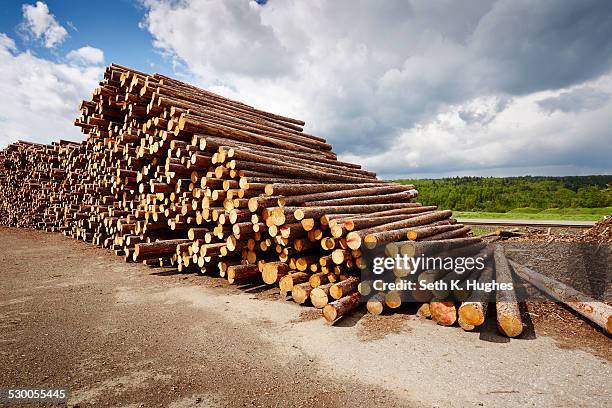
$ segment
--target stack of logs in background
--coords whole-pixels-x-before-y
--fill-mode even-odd
[[[88,137],[81,143],[61,141],[46,145],[18,141],[0,152],[0,223],[8,226],[31,227],[63,234],[108,248],[129,261],[222,277],[236,284],[262,283],[280,286],[281,294],[301,304],[308,304],[321,309],[325,318],[332,322],[354,309],[367,297],[367,309],[376,315],[409,301],[422,303],[418,313],[446,326],[458,323],[467,331],[483,323],[489,298],[470,290],[417,292],[414,299],[406,299],[397,292],[376,292],[368,280],[360,281],[371,254],[383,250],[387,255],[427,253],[432,250],[458,254],[481,254],[497,261],[497,279],[513,281],[507,264],[499,254],[489,254],[480,239],[471,237],[469,229],[451,219],[451,213],[410,201],[418,195],[414,187],[382,181],[358,165],[340,161],[326,140],[303,132],[303,121],[268,113],[159,74],[151,75],[117,65],[110,65],[90,101],[81,102],[81,115],[75,122]],[[498,321],[501,332],[511,337],[520,334],[522,327],[515,298],[498,303]],[[464,279],[490,281],[496,272],[490,266],[481,273],[464,273]],[[433,282],[451,277],[427,270],[420,278]],[[394,269],[394,280],[418,278],[407,271]]]

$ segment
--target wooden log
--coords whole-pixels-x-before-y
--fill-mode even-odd
[[[301,204],[307,202],[348,197],[363,196],[378,194],[394,193],[400,191],[413,190],[415,186],[404,186],[393,183],[388,183],[381,181],[378,183],[370,183],[358,184],[344,183],[304,184],[299,185],[291,184],[268,184],[265,189],[266,196],[284,196],[283,205],[292,205]]]
[[[168,240],[149,243],[140,243],[135,245],[133,259],[136,263],[146,259],[160,258],[171,255],[176,251],[176,246],[183,243],[187,243],[188,239],[175,239],[173,240]]]
[[[472,295],[465,301],[461,305],[459,309],[459,319],[465,324],[460,326],[465,329],[471,327],[469,326],[476,327],[481,325],[484,323],[488,306],[489,305],[490,291],[485,291],[484,286],[492,281],[494,271],[492,267],[488,265],[481,273],[477,283],[483,288],[472,292]]]
[[[349,312],[357,307],[360,303],[361,295],[358,293],[354,293],[330,303],[326,305],[323,309],[323,315],[328,322],[333,322],[339,318],[345,315]]]
[[[334,219],[332,225],[341,222],[347,231],[360,230],[377,226],[407,219],[407,215],[415,214],[432,211],[438,208],[435,206],[423,206],[421,207],[409,208],[404,214],[372,217],[346,218]]]
[[[407,239],[412,241],[419,240],[441,233],[456,230],[461,228],[464,226],[461,224],[452,224],[448,225],[439,225],[427,227],[419,228],[408,231],[407,235]]]
[[[358,195],[350,197],[306,202],[301,204],[305,207],[336,206],[359,205],[363,205],[387,203],[392,203],[405,202],[417,196],[416,190],[409,190],[396,193],[375,195],[358,196]]]
[[[372,281],[367,280],[365,281],[361,281],[358,285],[358,292],[363,296],[369,296],[372,290]]]
[[[498,328],[502,334],[508,337],[517,337],[523,332],[523,325],[516,295],[513,285],[513,281],[509,264],[502,246],[498,244],[495,248],[494,253],[496,276],[496,281],[499,285],[504,284],[510,287],[506,290],[496,290],[496,297],[497,321]]]
[[[309,282],[305,282],[293,286],[292,291],[292,297],[295,302],[299,304],[304,304],[309,298],[310,293],[313,289]]]
[[[384,311],[385,305],[385,294],[381,292],[370,297],[367,301],[366,305],[367,311],[371,314],[376,315],[380,315]]]
[[[242,282],[240,281],[250,280],[258,277],[260,273],[257,264],[248,264],[246,265],[237,265],[229,266],[227,270],[227,276],[229,283]]]
[[[292,291],[294,285],[301,283],[307,282],[309,278],[310,274],[305,272],[292,271],[281,278],[279,282],[280,292],[285,294]]]
[[[399,291],[389,291],[389,292],[385,294],[384,301],[386,306],[391,309],[395,309],[401,306],[402,302],[402,300],[401,295]]]
[[[312,287],[314,288],[320,286],[329,282],[329,278],[328,274],[323,272],[319,272],[319,273],[312,274],[309,278],[309,282]]]
[[[410,257],[417,257],[422,255],[427,256],[425,255],[439,254],[445,251],[476,244],[483,241],[477,237],[470,237],[468,238],[459,238],[437,241],[405,242],[400,245],[400,252],[402,255],[406,255]]]
[[[337,300],[354,292],[357,291],[360,281],[358,277],[353,276],[332,285],[329,291],[329,293],[332,298]]]
[[[457,313],[455,305],[453,302],[437,300],[435,299],[430,302],[430,307],[431,317],[433,321],[440,325],[447,326],[451,326],[456,322],[457,318]]]
[[[291,269],[285,262],[269,262],[264,265],[262,273],[262,278],[266,284],[273,284],[278,282],[280,278],[288,274]]]
[[[347,234],[347,243],[350,249],[359,249],[364,241],[371,249],[379,243],[401,239],[407,232],[407,230],[416,226],[425,225],[449,218],[453,213],[449,210],[441,211],[427,212],[414,217],[409,218],[403,221],[399,221],[359,231],[353,231]]]
[[[409,208],[420,207],[420,204],[416,203],[393,203],[391,204],[352,205],[350,206],[328,206],[316,207],[302,208],[286,207],[287,210],[294,212],[295,219],[299,221],[306,217],[311,218],[321,218],[323,215],[336,213],[340,214],[351,213],[371,213],[380,212],[388,210],[405,209]]]
[[[429,318],[431,317],[431,313],[430,304],[428,303],[423,303],[418,309],[416,313],[417,316],[423,318]]]
[[[600,327],[608,334],[612,334],[612,307],[602,302],[596,300],[564,284],[524,266],[512,261],[509,261],[515,273],[523,279],[531,284],[552,298],[566,305],[587,319]]]
[[[329,299],[329,293],[330,289],[333,284],[331,283],[326,284],[314,287],[310,293],[310,300],[312,305],[316,308],[320,309],[324,307],[328,303]]]

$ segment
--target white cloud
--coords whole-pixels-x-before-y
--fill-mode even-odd
[[[103,68],[98,66],[65,64],[57,63],[34,56],[29,51],[21,52],[17,50],[13,40],[4,33],[0,33],[0,94],[5,95],[0,101],[0,148],[19,139],[45,143],[59,139],[82,140],[83,136],[73,124],[75,118],[79,115],[78,108],[81,100],[88,99],[102,76]]]
[[[70,51],[66,56],[69,61],[76,64],[87,65],[91,64],[93,65],[98,64],[102,64],[104,61],[104,54],[102,50],[89,46],[85,46],[75,50]]]
[[[307,120],[307,131],[327,137],[343,155],[368,164],[373,169],[385,173],[473,171],[515,166],[519,160],[524,168],[543,166],[578,166],[599,163],[603,171],[612,171],[611,166],[602,164],[595,149],[588,149],[591,156],[573,154],[572,149],[602,142],[601,122],[609,124],[601,111],[610,108],[605,98],[598,98],[603,108],[585,110],[567,115],[542,111],[537,101],[595,80],[611,72],[612,3],[596,0],[560,3],[549,1],[534,3],[525,0],[412,2],[401,0],[373,1],[271,0],[264,6],[239,0],[218,1],[196,0],[175,1],[143,0],[148,10],[142,25],[154,36],[154,45],[179,63],[203,86],[263,108]],[[527,153],[536,145],[541,155]]]
[[[29,35],[38,40],[42,40],[45,48],[53,48],[62,43],[68,35],[67,30],[57,22],[54,15],[50,13],[47,4],[41,1],[37,1],[35,5],[25,4],[22,6],[22,10],[24,21],[22,25],[23,29],[27,31]]]
[[[376,168],[384,178],[395,178],[404,176],[463,175],[520,175],[529,174],[558,175],[609,173],[612,148],[609,130],[612,126],[612,104],[609,99],[595,108],[580,113],[559,111],[553,114],[543,114],[540,105],[541,98],[553,98],[574,92],[574,88],[557,92],[544,91],[506,101],[504,109],[499,111],[499,101],[494,98],[476,98],[465,103],[449,107],[435,118],[402,131],[393,148],[373,155],[345,154],[342,159],[361,163],[370,168]],[[591,84],[612,93],[612,77],[607,76]],[[472,112],[467,121],[465,112]],[[475,116],[485,120],[473,120]]]
[[[0,50],[4,52],[11,52],[16,50],[16,45],[13,39],[9,37],[5,34],[4,33],[0,33]]]
[[[147,17],[147,26],[156,33],[154,46],[171,51],[193,62],[196,70],[202,73],[217,73],[254,74],[260,76],[268,76],[281,75],[289,69],[291,50],[283,47],[270,26],[262,24],[262,16],[257,5],[244,1],[195,1],[189,3],[189,7],[181,7],[179,3],[167,2],[155,2],[155,8]],[[173,24],[168,24],[168,18],[179,19],[181,28],[177,30]],[[240,29],[228,31],[222,27],[240,27]],[[202,16],[209,16],[204,25],[200,20]]]

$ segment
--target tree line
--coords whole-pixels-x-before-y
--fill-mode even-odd
[[[542,210],[550,208],[575,208],[580,207],[587,208],[608,207],[612,206],[612,175],[594,175],[592,176],[573,176],[557,177],[535,176],[511,177],[496,178],[492,177],[461,177],[438,179],[424,179],[396,180],[403,184],[415,184],[419,193],[419,201],[426,205],[437,205],[441,208],[462,211],[506,212],[514,209],[528,207]]]

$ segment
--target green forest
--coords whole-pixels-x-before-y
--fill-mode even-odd
[[[610,210],[605,207],[612,207],[612,175],[598,175],[594,176],[578,176],[556,177],[532,176],[495,178],[491,177],[463,177],[436,179],[396,180],[403,184],[414,184],[419,192],[419,202],[428,205],[437,205],[443,209],[452,209],[456,211],[494,212],[501,213],[513,211],[523,213],[537,213],[549,209],[600,209],[605,212]]]

